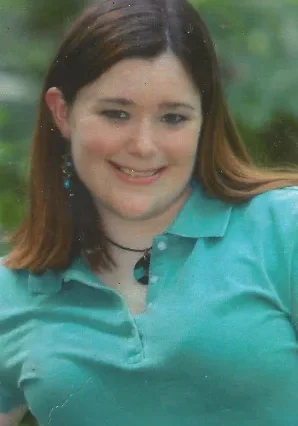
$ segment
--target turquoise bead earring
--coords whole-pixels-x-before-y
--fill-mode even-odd
[[[63,178],[63,185],[65,189],[70,197],[74,196],[72,181],[73,171],[74,168],[72,159],[70,153],[67,153],[62,156],[63,160],[62,168]]]

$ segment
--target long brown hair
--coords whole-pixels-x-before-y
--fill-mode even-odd
[[[84,253],[92,267],[109,267],[114,263],[109,253],[98,214],[87,190],[75,172],[73,177],[74,197],[68,197],[65,193],[61,168],[63,155],[67,152],[68,144],[53,123],[50,112],[44,101],[45,92],[51,87],[58,87],[62,92],[67,103],[71,106],[75,100],[77,92],[122,59],[136,57],[151,58],[170,50],[178,57],[201,93],[204,119],[197,156],[194,177],[208,194],[232,203],[239,203],[267,190],[298,184],[298,174],[291,171],[276,171],[262,170],[253,164],[238,134],[228,110],[220,80],[219,68],[212,40],[204,23],[197,12],[186,0],[103,0],[98,4],[87,9],[75,21],[65,36],[59,49],[49,68],[41,95],[39,111],[32,144],[29,210],[27,216],[12,238],[13,247],[5,260],[5,265],[12,269],[26,268],[32,273],[40,273],[49,268],[54,269],[66,268],[74,257]]]

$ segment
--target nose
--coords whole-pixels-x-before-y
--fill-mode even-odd
[[[155,141],[155,132],[152,123],[148,120],[144,120],[137,124],[134,129],[128,145],[128,153],[137,157],[146,158],[154,156],[158,150]]]

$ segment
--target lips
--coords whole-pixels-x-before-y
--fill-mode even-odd
[[[144,170],[140,170],[133,167],[122,166],[115,163],[111,162],[111,164],[123,173],[133,177],[148,177],[152,176],[156,174],[164,168],[164,167],[165,166],[152,168]]]
[[[143,170],[135,169],[128,167],[120,166],[119,164],[109,161],[110,164],[115,171],[116,175],[119,179],[127,184],[136,185],[150,185],[157,181],[163,174],[167,167],[162,167]]]

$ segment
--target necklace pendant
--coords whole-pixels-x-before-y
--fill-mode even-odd
[[[143,256],[139,259],[134,268],[134,276],[137,281],[141,284],[146,285],[148,285],[149,281],[149,275],[150,261],[151,255],[150,250],[149,250],[145,252]]]

